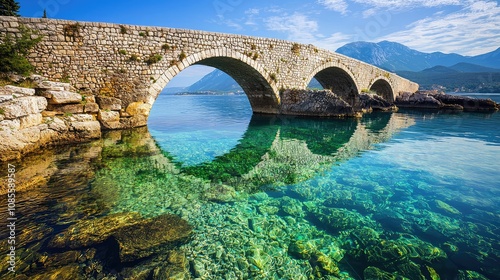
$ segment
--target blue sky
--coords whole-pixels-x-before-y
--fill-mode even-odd
[[[498,1],[484,0],[477,1],[467,0],[290,0],[191,0],[173,1],[169,0],[157,1],[150,0],[132,1],[78,0],[18,0],[21,6],[20,15],[28,17],[40,17],[46,8],[49,18],[119,23],[192,29],[285,39],[314,45],[334,51],[339,47],[349,42],[362,41],[378,42],[384,40],[399,42],[419,51],[428,52],[440,51],[447,53],[455,52],[464,55],[475,55],[492,51],[500,47],[500,5]]]

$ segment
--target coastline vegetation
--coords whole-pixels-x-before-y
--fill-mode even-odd
[[[22,25],[19,28],[21,37],[15,38],[9,34],[5,35],[1,40],[0,49],[0,73],[12,73],[12,72],[26,76],[32,73],[34,69],[30,62],[27,59],[29,51],[39,43],[43,39],[37,32],[32,30]]]

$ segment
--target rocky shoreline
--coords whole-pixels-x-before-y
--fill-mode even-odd
[[[125,111],[122,107],[121,100],[113,97],[80,94],[68,83],[49,81],[42,76],[33,75],[26,79],[17,77],[29,81],[33,88],[26,88],[8,85],[0,88],[0,137],[4,140],[0,142],[0,161],[19,159],[24,155],[46,146],[86,142],[101,137],[101,130],[121,129],[125,127],[137,127],[146,125],[150,105],[139,102],[129,105]],[[396,111],[400,108],[430,109],[454,111],[485,112],[493,112],[500,109],[500,105],[489,99],[478,99],[462,96],[449,95],[436,91],[420,91],[413,93],[404,93],[396,98],[393,104],[373,93],[361,93],[353,106],[329,90],[301,90],[289,89],[280,93],[281,103],[280,114],[325,117],[361,117],[363,113],[369,113],[373,111]]]
[[[145,126],[149,109],[144,110],[144,104],[136,104],[123,111],[120,99],[111,97],[80,94],[67,83],[49,81],[43,77],[37,75],[33,75],[28,78],[14,77],[14,80],[22,80],[31,84],[33,88],[27,88],[9,85],[0,87],[0,138],[4,141],[0,141],[0,162],[20,158],[26,154],[46,146],[64,144],[80,143],[100,138],[102,130],[113,129],[120,129],[126,126],[122,121],[124,119],[134,123],[134,126]]]

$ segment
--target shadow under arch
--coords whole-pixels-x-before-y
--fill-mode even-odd
[[[374,91],[380,96],[387,101],[392,102],[394,102],[394,94],[393,89],[389,81],[384,77],[378,77],[375,81],[370,87],[369,90]]]
[[[158,80],[161,82],[154,87],[150,88],[150,96],[154,99],[149,102],[154,102],[162,89],[167,85],[170,80],[186,68],[192,65],[202,65],[216,68],[224,72],[230,76],[241,86],[248,98],[251,106],[254,113],[265,113],[274,114],[279,112],[279,92],[273,80],[265,70],[263,66],[247,56],[241,53],[227,49],[217,49],[215,50],[205,51],[189,55],[176,65],[172,66],[165,71]]]
[[[314,78],[319,82],[324,89],[329,89],[345,101],[352,105],[356,104],[357,97],[359,94],[359,90],[354,78],[352,74],[341,66],[332,63],[325,65],[323,65],[316,69],[308,80],[309,82]]]

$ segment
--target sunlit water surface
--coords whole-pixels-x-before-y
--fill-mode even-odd
[[[17,224],[16,270],[18,279],[130,279],[404,279],[500,279],[500,114],[418,112],[414,111],[366,115],[360,120],[309,119],[294,117],[253,116],[246,96],[160,96],[152,111],[147,128],[107,133],[103,139],[91,143],[51,149],[17,162],[18,191],[16,208]],[[9,232],[4,228],[0,230],[2,254],[8,254],[7,236]],[[14,274],[7,273],[8,262],[1,262],[2,278],[14,278]],[[488,95],[499,102],[500,95]],[[0,217],[4,221],[8,218],[4,211]]]

